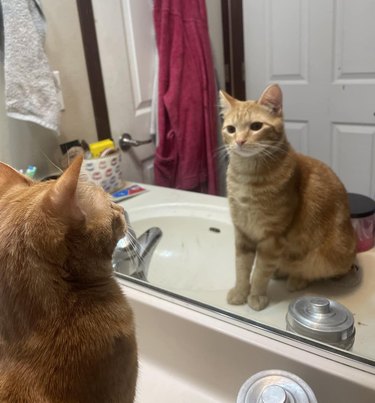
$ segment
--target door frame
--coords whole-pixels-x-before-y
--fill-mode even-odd
[[[225,90],[234,97],[240,100],[246,100],[246,92],[244,52],[243,8],[243,0],[221,0],[223,32],[223,41],[225,72]]]
[[[100,57],[97,39],[94,17],[93,9],[91,0],[76,0],[80,25],[85,58],[91,96],[98,140],[102,140],[106,139],[110,136],[112,139],[107,103],[105,93]]]

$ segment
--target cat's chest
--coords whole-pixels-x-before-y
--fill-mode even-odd
[[[261,205],[257,199],[247,193],[239,192],[228,197],[231,211],[231,214],[234,225],[254,241],[258,241],[264,238],[266,233],[271,227],[274,220],[272,216],[272,212],[268,209],[266,205]]]
[[[292,186],[288,186],[289,182],[281,177],[277,177],[277,174],[259,177],[235,175],[229,170],[227,185],[228,197],[232,219],[235,227],[245,234],[251,239],[256,242],[260,241],[273,233],[283,234],[292,220],[296,204]]]

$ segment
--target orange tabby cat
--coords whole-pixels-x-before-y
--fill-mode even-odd
[[[124,235],[126,225],[122,208],[112,202],[102,189],[78,180],[83,157],[78,157],[57,181],[34,182],[4,164],[0,163],[0,334],[1,338],[0,365],[0,402],[92,403],[133,402],[137,375],[137,353],[132,312],[113,276],[111,264],[111,256],[118,239]]]
[[[235,229],[236,261],[236,280],[234,288],[229,291],[227,299],[230,304],[242,304],[246,302],[255,310],[261,310],[268,305],[267,286],[272,275],[288,276],[288,290],[302,289],[311,281],[343,275],[349,271],[355,259],[356,240],[351,224],[347,196],[344,186],[330,168],[318,160],[296,153],[290,145],[285,135],[282,112],[282,94],[279,85],[268,86],[258,101],[240,102],[222,91],[221,96],[222,113],[224,118],[222,134],[230,156],[227,174],[227,190],[231,214]]]

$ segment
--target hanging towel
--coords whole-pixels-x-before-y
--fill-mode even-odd
[[[56,83],[44,51],[45,29],[45,22],[42,10],[38,0],[1,0],[3,25],[4,55],[5,93],[6,112],[9,117],[33,122],[52,130],[59,132],[60,105]]]
[[[215,154],[217,147],[217,130],[216,126],[217,108],[215,78],[209,38],[205,0],[154,0],[154,20],[159,61],[158,104],[158,144],[154,162],[155,182],[158,185],[181,189],[207,192],[211,194],[217,194],[217,179],[215,161]]]

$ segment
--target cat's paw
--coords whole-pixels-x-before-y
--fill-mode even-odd
[[[250,295],[248,298],[248,305],[253,309],[257,311],[259,311],[263,309],[268,305],[269,301],[268,297],[265,295]]]
[[[297,277],[289,276],[287,283],[287,287],[288,291],[292,292],[301,290],[307,287],[309,283],[308,281],[299,277]]]
[[[227,297],[227,302],[232,305],[240,305],[245,304],[250,291],[249,288],[245,289],[241,289],[234,287],[228,292]]]

